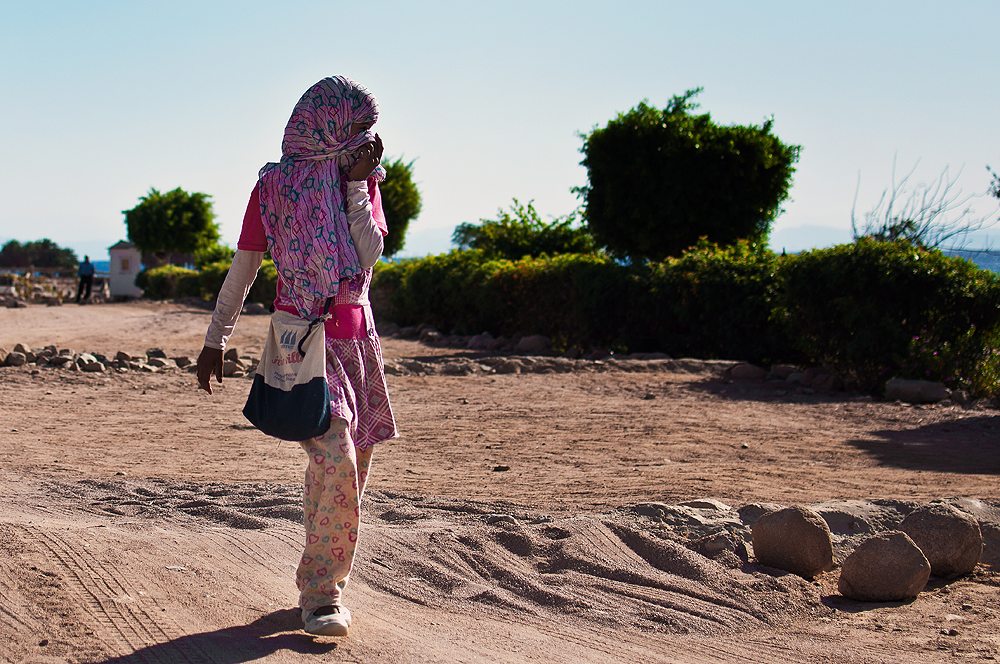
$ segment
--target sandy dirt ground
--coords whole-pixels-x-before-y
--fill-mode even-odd
[[[836,568],[810,582],[752,563],[724,564],[692,552],[684,542],[723,529],[742,534],[736,509],[754,503],[912,506],[935,499],[979,499],[986,513],[997,514],[1000,461],[1000,412],[879,402],[857,394],[803,394],[782,384],[726,380],[711,363],[578,362],[567,368],[495,373],[497,358],[390,338],[382,341],[401,438],[379,446],[369,486],[359,557],[346,599],[355,617],[349,638],[310,637],[300,630],[293,576],[300,551],[302,454],[298,445],[267,438],[251,427],[240,414],[251,381],[229,378],[210,396],[197,390],[188,371],[86,373],[31,365],[0,369],[0,661],[27,663],[86,662],[899,662],[990,661],[1000,657],[1000,572],[987,564],[957,581],[935,580],[911,603],[864,604],[838,595]],[[0,348],[56,346],[83,352],[143,354],[151,346],[195,359],[211,313],[175,304],[133,303],[0,310]],[[249,357],[261,351],[267,316],[243,316],[230,345]],[[849,538],[839,542],[838,560],[849,550]]]

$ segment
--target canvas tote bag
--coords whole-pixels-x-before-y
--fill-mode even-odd
[[[243,411],[246,418],[265,434],[284,440],[299,441],[321,436],[329,430],[331,423],[331,410],[326,378],[325,322],[329,317],[330,297],[323,315],[312,321],[305,320],[290,313],[278,310],[272,314],[269,330],[260,361],[255,371],[252,387]]]

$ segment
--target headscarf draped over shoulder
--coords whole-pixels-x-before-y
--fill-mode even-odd
[[[336,76],[323,79],[311,87],[298,101],[285,128],[280,163],[266,163],[259,173],[259,192],[262,218],[270,251],[292,303],[303,318],[319,313],[325,300],[338,292],[341,280],[350,279],[362,270],[351,237],[346,212],[342,173],[346,173],[356,160],[352,153],[366,143],[374,141],[374,134],[370,129],[350,137],[351,123],[377,121],[379,109],[377,100],[364,86],[346,77]],[[380,165],[373,176],[377,182],[385,178],[385,172]]]

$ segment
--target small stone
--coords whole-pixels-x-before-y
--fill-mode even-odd
[[[147,364],[159,368],[165,368],[171,365],[171,361],[163,358],[156,357],[152,357],[148,359]]]
[[[765,514],[755,521],[752,528],[752,542],[756,558],[761,564],[794,573],[805,578],[811,578],[833,566],[833,557],[831,533],[829,527],[819,514],[803,506],[793,506]]]
[[[156,348],[151,348],[146,350],[146,358],[166,358],[166,354],[162,349]]]
[[[427,328],[420,333],[419,337],[419,341],[427,345],[436,345],[440,343],[443,338],[443,334],[432,328]]]
[[[25,353],[30,352],[30,348],[22,343],[16,343],[13,348],[13,352]]]
[[[513,525],[519,525],[518,519],[510,515],[500,514],[494,514],[486,517],[486,523],[492,525],[502,524]]]
[[[185,356],[178,356],[170,359],[172,359],[178,368],[183,368],[193,363],[192,362],[189,357]]]
[[[512,467],[505,465],[498,465],[493,468],[493,472],[505,472],[509,471]]]
[[[5,366],[10,366],[14,367],[21,366],[27,363],[26,353],[15,351],[8,354],[4,362]]]
[[[574,345],[568,347],[561,357],[574,360],[580,358],[583,354],[583,350],[578,346]]]
[[[237,348],[229,348],[224,354],[224,359],[234,362],[239,362],[239,354]]]
[[[979,561],[983,550],[983,537],[978,523],[975,518],[950,505],[942,503],[931,503],[917,508],[904,519],[899,529],[907,534],[922,551],[930,563],[932,573],[937,576],[954,577],[971,572]]]
[[[131,361],[132,357],[127,353],[123,351],[118,351],[115,356],[116,360],[127,363]]]
[[[518,374],[522,372],[523,367],[522,363],[517,360],[511,359],[506,359],[497,363],[493,368],[494,372],[498,374]]]
[[[862,542],[843,562],[838,587],[842,596],[861,601],[902,601],[915,597],[925,587],[931,572],[931,566],[922,552],[909,536],[899,531],[889,531],[870,537]]]
[[[50,640],[46,639],[42,639],[38,644],[40,647],[44,647],[48,645]]]

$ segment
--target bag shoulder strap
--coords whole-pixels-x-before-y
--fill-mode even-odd
[[[322,322],[323,323],[331,318],[331,314],[329,312],[334,297],[328,297],[322,315],[310,322],[305,335],[301,339],[298,344],[297,349],[299,354],[304,357],[306,352],[303,349],[303,345],[318,324]]]

